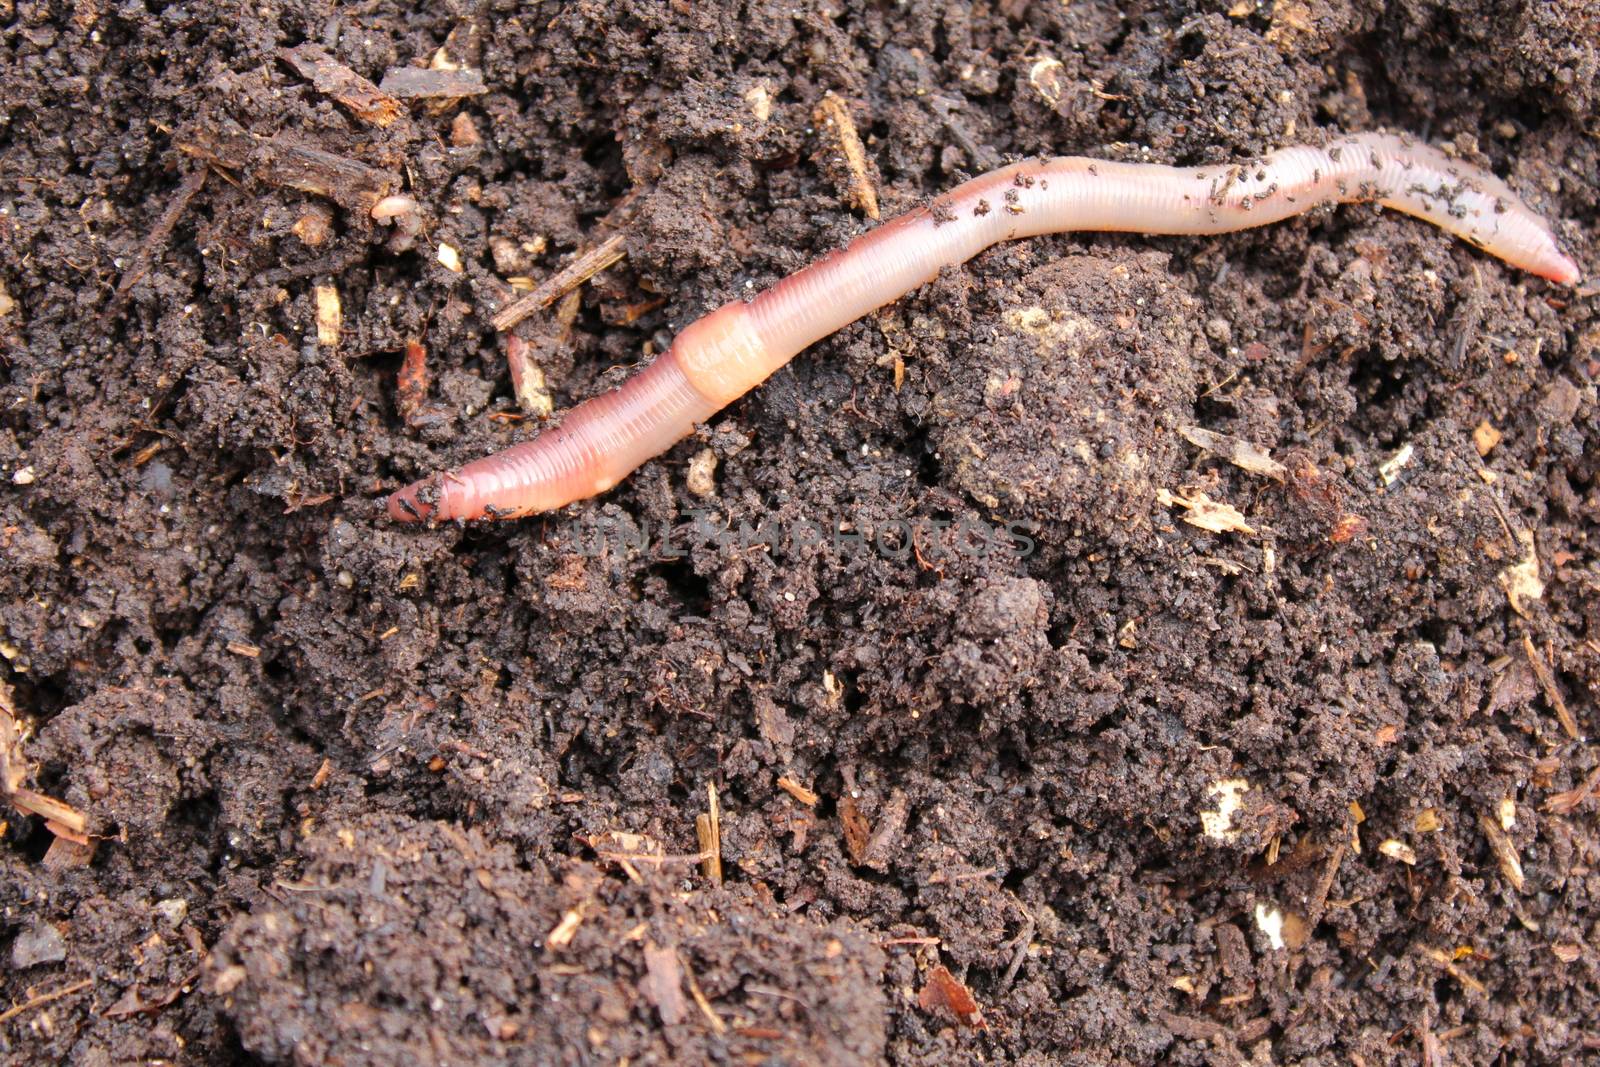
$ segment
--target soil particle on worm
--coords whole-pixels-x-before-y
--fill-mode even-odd
[[[0,4],[6,49],[0,203],[0,667],[21,723],[20,784],[84,812],[93,856],[58,847],[40,818],[0,814],[0,1060],[36,1063],[884,1062],[1582,1062],[1597,1047],[1595,754],[1590,745],[1600,684],[1595,290],[1551,288],[1405,217],[1353,206],[1218,239],[1067,234],[995,248],[824,341],[606,496],[544,518],[477,528],[401,528],[378,517],[382,492],[537,432],[513,393],[494,313],[617,233],[627,256],[519,329],[558,409],[603,389],[711,307],[752,293],[867,228],[813,117],[829,92],[848,109],[885,219],[1007,159],[1064,153],[1209,166],[1379,125],[1413,133],[1505,176],[1594,273],[1600,32],[1591,4],[1284,3],[1129,9],[1126,4],[612,3],[362,6],[295,0],[265,5]],[[448,83],[464,94],[369,108],[357,88]],[[402,227],[373,223],[370,203],[398,193],[420,205]],[[400,395],[397,374],[420,344],[427,395]]]

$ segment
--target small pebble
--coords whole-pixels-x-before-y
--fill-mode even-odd
[[[169,898],[156,903],[155,910],[168,924],[175,927],[179,925],[186,919],[189,907],[187,901],[181,898]]]
[[[66,944],[60,932],[50,923],[37,921],[24,928],[12,943],[11,962],[13,968],[22,969],[40,964],[60,962],[66,958]]]

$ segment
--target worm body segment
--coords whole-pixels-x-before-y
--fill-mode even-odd
[[[1388,134],[1360,134],[1320,147],[1287,147],[1250,163],[1182,168],[1067,157],[1019,162],[972,179],[925,206],[903,214],[775,284],[749,302],[732,302],[683,328],[668,351],[617,388],[574,407],[555,430],[391,494],[387,511],[399,521],[506,518],[548,511],[607,490],[637,467],[692,432],[694,426],[770,376],[803,349],[1001,241],[1068,231],[1121,231],[1154,234],[1219,234],[1273,223],[1328,203],[1373,202],[1423,219],[1522,269],[1567,286],[1579,280],[1578,267],[1560,249],[1546,224],[1496,176],[1428,147]]]

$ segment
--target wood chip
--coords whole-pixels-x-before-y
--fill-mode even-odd
[[[1181,426],[1178,432],[1192,444],[1227,461],[1244,470],[1282,481],[1286,479],[1288,471],[1287,467],[1274,459],[1264,450],[1248,441],[1195,426]]]
[[[814,807],[819,799],[819,795],[796,780],[788,776],[780,776],[777,780],[777,785],[797,800],[808,807]]]
[[[930,1012],[942,1011],[949,1012],[960,1025],[973,1029],[986,1030],[987,1026],[981,1009],[967,988],[942,965],[938,965],[930,972],[928,982],[918,994],[918,1005],[922,1010]]]
[[[869,173],[866,153],[848,108],[841,98],[829,90],[814,110],[813,117],[817,125],[833,143],[824,149],[822,161],[825,169],[837,169],[829,164],[842,164],[843,170],[838,176],[843,182],[848,200],[871,219],[876,220],[880,218],[877,194]]]
[[[1249,525],[1242,514],[1230,504],[1211,500],[1205,493],[1196,491],[1191,495],[1184,496],[1176,495],[1163,488],[1157,491],[1157,501],[1164,506],[1178,506],[1187,510],[1182,520],[1196,527],[1215,533],[1234,532],[1252,535],[1257,533],[1256,529]]]
[[[23,786],[30,776],[30,769],[22,747],[22,731],[17,722],[11,689],[0,679],[0,795],[15,808],[25,814],[42,816],[58,837],[68,837],[78,845],[87,845],[87,820],[85,815],[66,803],[36,792]]]
[[[426,402],[431,383],[426,347],[417,340],[408,340],[396,381],[396,408],[401,417],[409,422],[422,408]]]
[[[7,798],[16,808],[30,814],[37,815],[66,831],[76,838],[81,838],[86,832],[87,821],[83,813],[63,802],[36,792],[30,789],[19,787],[9,791]]]
[[[1533,533],[1519,530],[1517,536],[1524,549],[1524,557],[1520,562],[1507,567],[1500,572],[1498,578],[1512,608],[1519,615],[1527,617],[1526,605],[1542,598],[1545,588],[1539,576],[1539,562]]]
[[[57,839],[62,839],[77,845],[87,847],[91,846],[92,842],[86,833],[76,830],[69,824],[59,822],[53,819],[46,819],[45,826]]]
[[[860,864],[864,856],[871,833],[870,823],[861,812],[855,798],[847,795],[841,798],[838,803],[838,809],[847,851],[853,863]]]
[[[1369,524],[1363,516],[1354,513],[1350,513],[1339,516],[1328,536],[1328,542],[1335,544],[1346,543],[1362,536],[1367,532]]]
[[[1388,857],[1408,865],[1415,866],[1417,858],[1415,852],[1410,846],[1394,838],[1384,840],[1378,846],[1379,852]]]
[[[1496,814],[1502,830],[1509,833],[1513,830],[1516,824],[1516,805],[1514,799],[1510,797],[1502,797],[1497,804]]]
[[[379,128],[386,128],[405,116],[405,107],[399,99],[355,72],[313,42],[279,51],[281,58],[311,83],[317,91],[330,96],[351,111],[360,121]]]
[[[574,908],[568,910],[555,928],[546,936],[545,943],[547,948],[552,950],[565,948],[571,943],[583,921],[584,916],[581,908]]]
[[[65,837],[58,837],[49,845],[41,864],[46,870],[58,873],[85,868],[92,862],[96,848],[92,841],[85,845]],[[47,821],[46,827],[57,825]]]
[[[1524,632],[1522,642],[1525,654],[1547,702],[1555,713],[1562,728],[1571,740],[1580,740],[1578,727],[1557,686],[1554,676],[1535,646],[1530,635]]]
[[[1479,825],[1495,855],[1502,874],[1517,892],[1522,892],[1526,880],[1515,845],[1503,830],[1494,816],[1485,813],[1479,815]]]
[[[675,948],[661,947],[647,942],[643,950],[646,972],[640,983],[641,994],[657,1009],[663,1023],[668,1026],[678,1025],[686,1018],[687,1008],[682,990],[681,970]]]
[[[1600,787],[1600,768],[1596,768],[1585,781],[1575,788],[1549,796],[1542,808],[1545,812],[1561,815],[1571,814]]]
[[[451,123],[450,140],[452,145],[456,147],[473,147],[481,144],[481,136],[471,115],[464,110],[455,115]]]
[[[398,67],[386,71],[378,90],[404,100],[423,99],[454,99],[483,94],[488,90],[479,71],[465,69]]]
[[[514,394],[519,406],[525,413],[538,417],[551,415],[554,407],[553,398],[547,386],[543,370],[533,358],[528,343],[515,335],[507,335],[506,340],[506,357]]]
[[[894,845],[903,831],[908,816],[909,804],[906,794],[901,789],[893,789],[889,798],[877,815],[877,823],[863,850],[858,863],[883,873],[887,872]]]
[[[1214,1040],[1228,1037],[1229,1032],[1225,1026],[1212,1020],[1163,1011],[1159,1015],[1161,1020],[1171,1033],[1183,1039],[1209,1043]]]
[[[1406,467],[1411,463],[1415,455],[1415,447],[1408,442],[1379,466],[1379,479],[1385,487],[1392,486],[1401,476]]]
[[[314,287],[316,317],[316,334],[318,343],[325,347],[336,347],[339,343],[342,331],[342,304],[338,289],[332,285],[319,285]]]
[[[547,279],[533,290],[500,309],[491,320],[496,329],[502,331],[509,330],[528,316],[546,307],[596,274],[620,261],[626,255],[624,234],[618,233],[578,256],[569,265]]]
[[[264,141],[241,130],[221,133],[207,129],[185,129],[175,141],[176,147],[187,154],[229,169],[244,169],[263,182],[321,196],[363,215],[399,185],[399,176],[302,142],[295,134],[283,133]]]

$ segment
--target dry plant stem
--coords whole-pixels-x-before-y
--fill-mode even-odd
[[[623,234],[618,233],[577,257],[573,262],[533,290],[521,296],[500,310],[492,320],[496,329],[503,331],[510,329],[529,315],[549,305],[596,274],[620,261],[626,253]]]
[[[1319,147],[1290,147],[1244,164],[1181,168],[1070,157],[1019,162],[968,181],[927,206],[901,215],[778,283],[748,302],[732,302],[684,328],[667,352],[619,387],[570,410],[559,428],[450,472],[419,481],[389,497],[388,513],[399,521],[507,518],[548,511],[607,490],[643,463],[690,433],[695,425],[757,385],[810,345],[1001,241],[1070,231],[1119,231],[1158,234],[1217,234],[1266,225],[1330,203],[1373,202],[1424,219],[1515,266],[1568,286],[1579,280],[1577,265],[1561,252],[1547,226],[1496,176],[1419,143],[1388,134],[1359,134]]]

